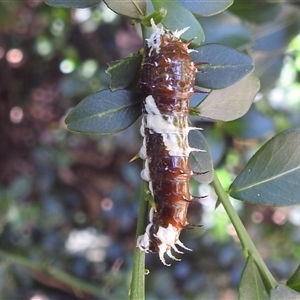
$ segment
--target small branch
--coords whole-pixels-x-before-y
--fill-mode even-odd
[[[247,259],[247,256],[251,255],[256,263],[261,275],[268,290],[275,288],[278,284],[270,272],[251,239],[232,205],[219,180],[215,173],[214,176],[213,185],[218,196],[218,199],[223,206],[227,213],[236,231],[242,246],[244,254]]]
[[[145,299],[145,253],[136,248],[134,254],[134,258],[132,278],[130,289],[130,300],[141,300]],[[148,188],[148,183],[143,180],[142,188],[140,204],[140,209],[138,219],[137,229],[136,233],[136,237],[143,234],[145,230],[146,226],[147,217],[148,211],[148,201],[146,201]]]
[[[101,297],[107,297],[108,295],[103,292],[100,287],[96,287],[95,285],[92,285],[57,268],[49,265],[44,262],[40,263],[33,262],[22,255],[16,254],[2,250],[0,250],[0,257],[8,261],[12,264],[16,264],[21,266],[28,270],[28,273],[32,273],[32,271],[36,273],[40,273],[44,275],[43,277],[48,276],[49,278],[53,278],[56,282],[60,282],[70,289],[78,293],[84,293],[88,294],[92,296]],[[37,280],[38,280],[38,277],[34,276]]]

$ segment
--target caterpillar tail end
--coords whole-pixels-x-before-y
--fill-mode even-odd
[[[180,261],[182,259],[179,259],[173,255],[171,250],[173,249],[175,253],[183,254],[183,252],[178,249],[176,245],[178,245],[182,248],[191,251],[193,250],[185,246],[179,239],[179,235],[181,231],[170,225],[166,228],[160,226],[156,233],[151,233],[152,226],[151,222],[146,228],[146,232],[142,235],[138,237],[137,242],[137,247],[142,251],[147,253],[151,253],[158,252],[161,261],[165,266],[170,266],[170,264],[166,263],[165,258],[165,254],[170,258],[176,261]]]

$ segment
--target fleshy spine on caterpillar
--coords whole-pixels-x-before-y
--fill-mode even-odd
[[[163,264],[169,266],[164,259],[165,252],[171,259],[179,261],[172,253],[171,249],[178,253],[184,253],[178,249],[177,244],[184,249],[189,250],[179,239],[180,232],[189,225],[187,218],[187,209],[193,198],[189,190],[189,181],[193,173],[190,168],[188,160],[190,152],[203,150],[191,148],[188,143],[188,131],[197,129],[188,125],[189,102],[194,92],[195,75],[197,71],[196,65],[191,60],[189,53],[195,50],[188,48],[190,42],[183,43],[179,37],[190,27],[181,30],[169,31],[151,21],[153,32],[147,42],[145,60],[142,68],[141,83],[141,89],[145,97],[143,101],[143,115],[141,129],[141,134],[144,139],[139,155],[145,162],[140,176],[149,183],[149,189],[156,205],[149,210],[149,223],[144,234],[137,238],[137,247],[146,252],[158,252]]]

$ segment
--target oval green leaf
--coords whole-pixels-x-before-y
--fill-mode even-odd
[[[281,3],[270,2],[266,1],[257,1],[241,0],[237,0],[239,1],[234,1],[234,5],[231,6],[229,10],[243,19],[250,21],[252,23],[260,24],[263,23],[268,23],[275,19],[280,13],[283,7]]]
[[[141,94],[136,92],[125,90],[120,90],[113,92],[109,90],[103,90],[90,95],[80,102],[69,114],[66,119],[66,123],[69,130],[82,133],[95,134],[111,134],[119,132],[125,129],[135,122],[141,113]]]
[[[193,40],[192,43],[194,45],[198,45],[204,41],[204,33],[202,28],[200,24],[192,13],[186,8],[174,0],[152,0],[153,5],[156,11],[164,7],[167,11],[167,16],[163,19],[162,24],[168,29],[174,31],[178,29],[180,30],[184,28],[189,27],[189,28],[181,37],[185,40]]]
[[[126,16],[133,19],[137,19],[137,20],[141,19],[146,15],[147,1],[148,0],[104,0],[105,4],[112,10],[116,13],[123,16]]]
[[[271,300],[300,300],[300,293],[297,293],[297,292],[282,284],[279,284],[276,288],[272,289],[270,295],[271,293]]]
[[[288,279],[287,284],[287,286],[298,292],[300,292],[300,264],[292,276]]]
[[[270,53],[266,52],[257,51],[253,52],[252,56],[254,60],[255,64],[255,72],[257,76],[259,76],[261,84],[261,92],[268,91],[273,88],[281,73],[284,62],[285,57],[282,53],[272,54],[270,57]]]
[[[234,15],[226,12],[210,17],[202,18],[198,18],[205,33],[205,44],[213,43],[217,43],[222,44],[235,49],[244,49],[250,46],[253,39],[249,30],[241,19]]]
[[[138,53],[124,59],[108,63],[109,67],[105,72],[111,76],[111,82],[110,87],[112,91],[120,89],[129,89],[134,87],[138,81],[139,76],[141,67],[142,59],[142,54]]]
[[[237,199],[253,203],[260,204],[278,206],[283,206],[299,204],[300,202],[300,128],[294,128],[282,132],[271,139],[257,151],[231,185],[229,191],[231,196]]]
[[[254,32],[254,36],[258,37],[254,42],[253,49],[257,51],[267,51],[275,53],[275,52],[280,51],[284,52],[291,39],[295,37],[299,31],[299,24],[300,12],[292,7],[288,6],[283,6],[280,14],[274,19],[270,22],[265,21],[263,25],[258,27]]]
[[[201,151],[192,151],[189,157],[189,162],[192,170],[195,174],[199,173],[198,175],[194,175],[193,178],[197,181],[201,183],[208,184],[213,181],[213,163],[210,152],[208,144],[205,138],[202,133],[198,130],[193,130],[189,133],[188,138],[189,142],[189,146],[196,149],[200,149]]]
[[[102,1],[100,0],[45,0],[45,3],[50,6],[58,7],[71,8],[86,8],[91,7],[97,5]]]
[[[233,137],[244,140],[255,139],[259,139],[265,137],[269,134],[274,133],[274,123],[273,119],[261,113],[253,108],[248,111],[243,117],[233,121],[225,123],[222,126],[223,129]]]
[[[226,138],[222,131],[217,127],[213,126],[214,123],[210,123],[206,122],[204,125],[203,129],[203,133],[207,142],[208,143],[214,165],[215,165],[219,164],[223,157],[226,152],[227,143]]]
[[[180,3],[193,13],[198,15],[201,16],[209,16],[217,14],[225,10],[230,6],[233,4],[233,0],[212,1],[202,0],[193,0],[195,1],[187,0],[176,0]]]
[[[200,113],[201,117],[204,117],[216,120],[229,121],[237,119],[244,115],[249,109],[258,91],[260,86],[258,77],[257,77],[252,73],[233,85],[227,88],[219,90],[215,90],[211,91],[205,99],[201,103],[198,108]]]
[[[253,299],[262,300],[266,300],[270,299],[262,278],[255,262],[251,256],[249,256],[246,263],[244,270],[243,270],[239,288],[239,300],[248,300]]]
[[[212,89],[221,89],[229,86],[239,81],[248,74],[252,72],[254,68],[252,59],[247,55],[241,52],[223,45],[217,44],[206,44],[196,48],[197,52],[192,52],[191,55],[193,61],[200,64],[199,71],[196,75],[196,80],[195,84],[202,87]]]

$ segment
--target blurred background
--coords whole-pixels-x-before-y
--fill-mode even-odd
[[[59,299],[127,299],[135,244],[135,231],[140,198],[142,160],[129,161],[138,153],[142,143],[138,122],[126,130],[113,136],[89,136],[68,132],[64,120],[70,109],[91,93],[109,87],[109,76],[104,72],[108,62],[126,57],[138,51],[143,45],[138,26],[112,12],[102,3],[96,7],[84,9],[69,9],[49,7],[39,0],[0,2],[0,265],[0,299],[54,300]],[[261,78],[262,88],[250,111],[241,119],[231,122],[198,122],[209,142],[216,169],[224,187],[228,186],[257,149],[277,132],[300,124],[300,42],[299,29],[300,13],[298,4],[274,4],[266,7],[259,2],[259,7],[248,7],[247,15],[236,6],[217,16],[199,19],[207,36],[206,42],[221,42],[241,50],[248,50],[255,61],[257,75]],[[146,277],[148,299],[236,299],[239,280],[245,262],[235,232],[222,208],[214,209],[216,200],[211,186],[201,185],[191,180],[192,194],[208,196],[192,204],[189,219],[192,223],[203,224],[203,228],[184,231],[182,241],[194,251],[185,253],[181,262],[173,263],[171,267],[163,266],[156,255],[146,255],[146,265],[150,272]],[[256,206],[233,200],[234,205],[253,240],[276,279],[283,282],[293,273],[300,261],[300,207],[279,208]]]

